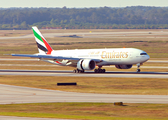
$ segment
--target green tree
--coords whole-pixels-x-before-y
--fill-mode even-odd
[[[20,28],[27,28],[27,25],[25,20],[24,22],[22,22],[20,26],[22,27]]]

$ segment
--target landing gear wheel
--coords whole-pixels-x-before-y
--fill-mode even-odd
[[[137,69],[137,73],[138,73],[142,70],[139,69]]]
[[[81,73],[81,71],[77,69],[77,73]]]
[[[102,69],[98,69],[98,73],[102,73]]]
[[[95,69],[94,72],[97,73],[105,73],[107,71],[104,69]]]
[[[98,69],[95,69],[94,72],[97,73],[98,73]]]
[[[76,73],[78,71],[75,69],[74,68],[73,73]]]
[[[86,71],[82,70],[75,69],[74,68],[73,73],[84,73]]]

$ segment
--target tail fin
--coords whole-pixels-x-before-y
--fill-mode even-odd
[[[36,26],[33,26],[32,28],[34,35],[38,48],[40,54],[49,54],[47,55],[51,54],[52,50],[53,50],[46,40],[42,35]]]

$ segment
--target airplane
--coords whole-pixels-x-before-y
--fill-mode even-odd
[[[35,54],[11,54],[12,56],[25,57],[37,58],[40,60],[54,64],[64,66],[71,66],[77,68],[72,71],[75,73],[83,73],[87,70],[94,70],[95,73],[105,73],[106,71],[107,70],[101,68],[105,66],[115,65],[116,68],[121,69],[130,69],[135,63],[137,66],[137,72],[141,72],[140,71],[139,67],[150,58],[148,54],[144,51],[139,49],[133,48],[115,48],[95,49],[84,49],[64,50],[53,50],[52,48],[47,41],[43,36],[36,26],[33,26],[32,28],[37,45],[39,53]],[[97,67],[98,65],[98,69],[94,69]]]

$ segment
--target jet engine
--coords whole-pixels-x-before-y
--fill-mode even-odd
[[[116,68],[121,69],[128,69],[132,68],[132,65],[115,65]]]
[[[86,59],[78,61],[77,65],[77,69],[80,70],[93,70],[94,69],[96,65],[94,60],[89,59]]]

